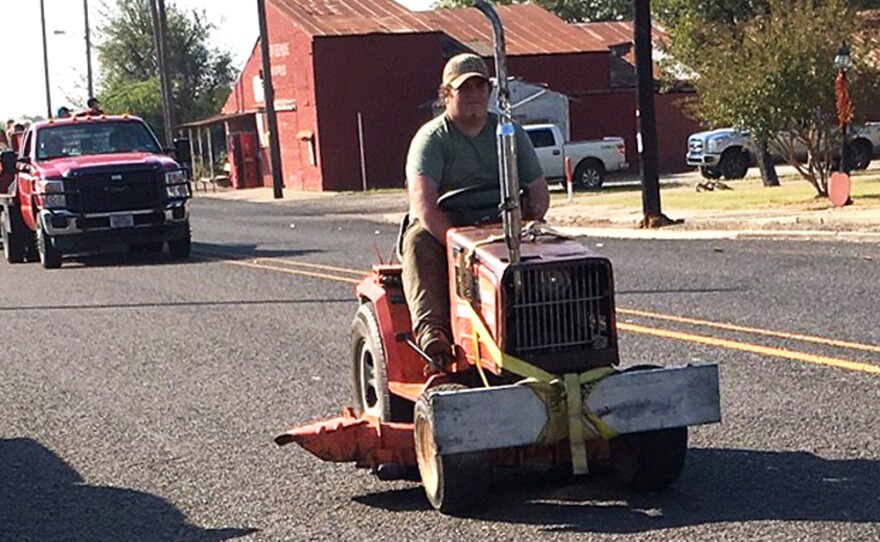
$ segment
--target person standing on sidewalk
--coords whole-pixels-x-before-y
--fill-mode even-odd
[[[401,251],[404,291],[411,315],[415,342],[439,366],[446,366],[452,358],[446,246],[446,234],[451,227],[470,225],[467,209],[444,211],[438,205],[438,198],[453,190],[475,186],[493,187],[498,191],[492,205],[498,206],[500,194],[496,132],[499,117],[488,112],[491,85],[487,66],[481,57],[471,54],[460,54],[450,59],[444,67],[439,95],[445,109],[444,114],[430,121],[420,128],[410,144],[406,165],[406,176],[409,201],[409,223],[403,234]],[[516,126],[517,164],[521,186],[527,195],[521,201],[523,216],[531,220],[542,220],[549,206],[549,191],[531,141],[520,126]]]

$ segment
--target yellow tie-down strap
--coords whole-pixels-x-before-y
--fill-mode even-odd
[[[602,379],[617,372],[613,367],[601,367],[592,369],[580,374],[571,373],[560,376],[545,371],[509,354],[503,353],[488,330],[481,317],[468,303],[464,310],[471,322],[474,335],[476,365],[484,384],[489,386],[479,362],[481,341],[497,366],[524,378],[520,383],[531,387],[547,406],[548,422],[538,440],[538,444],[552,444],[569,437],[571,449],[573,474],[586,474],[588,470],[585,441],[589,438],[601,438],[609,440],[616,436],[616,432],[593,413],[586,409],[583,401],[584,387],[588,390]]]

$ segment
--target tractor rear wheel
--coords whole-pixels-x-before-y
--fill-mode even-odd
[[[393,395],[389,392],[385,350],[381,338],[378,322],[373,304],[369,302],[359,306],[352,325],[352,343],[354,410],[357,415],[365,414],[373,416],[382,421],[412,421],[412,403]]]
[[[460,384],[443,384],[425,391],[416,403],[414,415],[414,431],[416,458],[423,487],[429,501],[434,508],[445,514],[460,514],[477,511],[485,507],[488,499],[488,491],[491,480],[490,466],[488,453],[484,451],[442,455],[438,451],[433,432],[433,408],[431,396],[437,392],[467,389]]]

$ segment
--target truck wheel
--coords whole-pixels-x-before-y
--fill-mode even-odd
[[[39,227],[37,235],[37,245],[39,253],[40,263],[44,269],[57,269],[61,267],[62,263],[62,258],[61,254],[54,246],[52,237],[44,232],[43,227]]]
[[[487,505],[489,485],[491,480],[488,453],[484,451],[442,455],[438,453],[433,431],[433,410],[431,397],[435,392],[465,389],[465,386],[457,384],[442,384],[424,392],[416,403],[414,415],[414,433],[416,458],[423,487],[429,501],[434,508],[445,514],[457,514],[477,511]]]
[[[13,207],[8,208],[9,215],[8,219],[11,224],[12,231],[8,230],[6,224],[6,218],[0,213],[0,229],[2,229],[2,238],[4,250],[4,257],[8,263],[21,263],[25,260],[26,244],[23,233],[24,225],[17,208]]]
[[[687,454],[688,432],[687,426],[669,429],[627,434],[616,437],[609,442],[612,467],[620,480],[630,488],[640,491],[655,491],[664,489],[676,481],[682,472]],[[659,368],[652,365],[638,365],[627,369],[627,371],[649,370]]]
[[[712,180],[716,180],[722,178],[722,174],[717,168],[708,166],[701,166],[700,171],[701,175],[706,179]]]
[[[854,170],[865,170],[871,164],[873,149],[871,143],[863,139],[859,139],[851,143],[849,147],[849,158],[848,156],[849,166]]]
[[[605,171],[604,166],[601,161],[592,158],[588,158],[580,162],[575,169],[573,176],[573,187],[585,190],[597,190],[603,185]]]
[[[173,259],[181,259],[188,258],[191,253],[191,231],[188,223],[186,226],[186,233],[184,237],[177,239],[168,241],[168,247],[170,255]]]
[[[738,147],[726,150],[722,155],[719,165],[719,169],[721,173],[726,180],[735,180],[744,178],[748,171],[749,163],[749,153]]]
[[[373,416],[382,421],[412,421],[413,411],[412,403],[390,393],[387,386],[387,376],[386,357],[373,304],[368,302],[363,304],[358,308],[352,326],[352,343],[354,410],[357,415],[365,414]]]

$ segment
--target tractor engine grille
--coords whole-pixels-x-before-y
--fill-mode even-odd
[[[524,265],[522,271],[523,278],[522,289],[517,295],[514,288],[512,271],[507,271],[504,281],[506,299],[505,351],[555,374],[597,366],[617,363],[617,344],[615,333],[612,277],[610,261],[602,259],[590,259],[561,264],[538,266]]]
[[[76,194],[70,198],[68,204],[72,212],[83,213],[94,213],[137,210],[163,206],[164,186],[160,185],[161,173],[149,169],[117,172],[106,172],[84,174],[76,179],[74,187]]]

